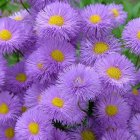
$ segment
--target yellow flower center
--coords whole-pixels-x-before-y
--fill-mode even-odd
[[[98,15],[94,15],[90,16],[90,19],[89,19],[91,23],[96,24],[100,22],[101,22],[101,17]]]
[[[31,123],[30,123],[28,127],[31,134],[36,135],[39,133],[39,125],[37,123],[33,122]]]
[[[135,95],[139,95],[139,92],[135,87],[132,91],[133,94]]]
[[[53,105],[59,108],[62,108],[64,104],[64,101],[61,99],[56,97],[56,98],[53,99],[52,102]]]
[[[19,16],[16,16],[14,19],[14,20],[19,21],[23,20],[23,17]]]
[[[140,31],[138,31],[137,36],[137,37],[140,41]]]
[[[119,15],[119,11],[115,8],[111,10],[114,16],[114,17],[118,17]]]
[[[5,136],[9,139],[10,139],[14,138],[15,134],[14,129],[13,128],[9,128],[5,130]]]
[[[8,30],[4,30],[6,29],[0,31],[0,39],[4,41],[7,41],[11,39],[12,37],[12,33]]]
[[[49,20],[49,24],[59,26],[63,26],[64,24],[64,18],[62,16],[58,15],[53,15],[55,16],[51,16]]]
[[[95,136],[92,131],[88,130],[86,130],[82,132],[81,137],[82,135],[82,140],[96,140]]]
[[[115,116],[118,112],[118,108],[117,107],[113,105],[110,105],[106,107],[106,114],[110,116]]]
[[[97,42],[93,48],[93,51],[97,54],[102,54],[106,52],[109,48],[109,47],[106,43],[102,42],[98,42],[98,44]]]
[[[118,80],[121,78],[122,74],[121,70],[119,68],[115,67],[110,67],[110,68],[106,70],[108,71],[106,71],[108,76],[113,79]]]
[[[38,63],[37,65],[38,69],[43,69],[43,64],[42,63]]]
[[[3,103],[0,105],[0,114],[7,114],[9,112],[9,108],[7,104]]]
[[[54,50],[53,52],[52,50],[51,56],[55,61],[59,62],[63,62],[65,58],[64,59],[64,54],[59,50]]]
[[[19,73],[16,77],[16,80],[20,82],[25,82],[27,80],[27,76],[23,73]]]
[[[42,99],[42,95],[39,95],[38,98],[38,102],[40,103]]]
[[[22,109],[22,113],[26,112],[27,111],[27,107],[23,106]]]

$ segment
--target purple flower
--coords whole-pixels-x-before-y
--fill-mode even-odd
[[[113,4],[108,5],[108,8],[111,14],[112,14],[113,20],[115,23],[114,22],[115,26],[116,27],[117,27],[125,23],[127,18],[127,14],[123,9],[123,5],[121,4],[117,4],[113,3]]]
[[[80,57],[81,62],[87,65],[93,66],[96,59],[98,59],[103,56],[105,56],[112,53],[113,52],[120,52],[121,48],[121,44],[118,39],[117,39],[112,36],[108,36],[104,37],[98,38],[93,37],[89,39],[87,38],[86,38],[82,40],[80,50],[81,48],[81,54],[80,52],[81,59]]]
[[[102,135],[101,129],[100,131],[99,128],[102,129],[98,122],[92,122],[92,124],[89,120],[87,123],[88,123],[87,126],[84,126],[80,125],[82,126],[77,126],[76,128],[71,130],[71,131],[67,133],[67,139],[65,140],[94,140],[99,139]]]
[[[127,91],[132,88],[131,87],[130,85],[133,85],[135,82],[136,77],[135,72],[135,68],[133,64],[124,56],[116,53],[112,53],[105,57],[100,58],[98,61],[96,61],[94,69],[98,72],[99,76],[105,87],[106,88],[112,88],[119,91],[120,90],[124,92],[125,91]]]
[[[112,128],[115,129],[118,127],[125,128],[130,116],[131,110],[129,106],[121,96],[115,93],[109,92],[107,93],[105,94],[107,95],[104,95],[100,96],[100,97],[97,102],[97,103],[96,107],[97,105],[96,112],[95,111],[97,117],[98,116],[97,120],[99,120],[103,125],[106,129]]]
[[[54,40],[49,40],[47,41],[42,43],[42,45],[40,41],[41,48],[40,48],[31,55],[26,61],[26,69],[27,75],[33,79],[34,81],[38,81],[41,83],[52,83],[52,81],[55,81],[57,74],[65,68],[71,65],[75,62],[75,55],[76,55],[74,47],[71,44],[64,41],[62,42]]]
[[[38,108],[34,108],[32,109],[31,109],[26,112],[18,119],[15,130],[16,134],[16,138],[19,140],[36,140],[34,139],[39,140],[50,140],[52,137],[50,133],[51,129],[50,123],[49,122],[47,118],[47,115],[39,109]]]
[[[15,126],[16,122],[14,121],[9,121],[5,123],[0,125],[0,139],[3,140],[16,140],[15,137]]]
[[[140,138],[140,131],[139,133],[140,125],[140,114],[135,114],[137,115],[134,115],[130,122],[130,126],[132,131],[134,135],[136,135],[139,140]]]
[[[23,90],[25,91],[28,87],[30,85],[31,81],[29,81],[27,75],[25,71],[25,67],[24,67],[25,65],[23,61],[20,61],[22,62],[16,64],[16,65],[9,67],[8,72],[7,70],[6,80],[6,84],[5,86],[7,90],[12,92],[15,93],[20,94],[18,93],[23,92]]]
[[[90,5],[85,8],[81,12],[81,16],[83,21],[82,22],[83,24],[82,25],[83,33],[87,36],[95,36],[99,37],[108,35],[108,33],[110,33],[113,26],[112,17],[112,16],[107,7],[108,6],[106,6],[102,4],[93,4],[95,5]]]
[[[136,140],[136,137],[132,134],[126,129],[118,129],[114,131],[113,130],[107,131],[101,139],[102,140]]]
[[[7,92],[4,92],[0,93],[0,122],[5,122],[10,120],[14,120],[18,118],[17,117],[19,116],[21,110],[21,106],[19,98],[16,96],[14,96],[10,94]]]
[[[69,40],[69,41],[77,36],[79,32],[80,28],[80,19],[78,14],[76,10],[75,10],[68,4],[59,2],[55,2],[55,3],[50,4],[47,6],[42,10],[38,13],[36,20],[36,25],[35,29],[36,29],[38,35],[44,38],[48,38],[53,37],[60,40]],[[65,12],[68,11],[70,12]]]
[[[17,21],[22,21],[30,14],[25,10],[19,10],[21,11],[17,12],[10,16],[8,17],[10,18]]]
[[[22,46],[22,44],[26,41],[27,37],[21,24],[20,24],[14,20],[9,18],[1,18],[0,21],[0,51],[3,53],[11,53],[16,50],[19,50]]]
[[[41,85],[36,83],[37,84],[33,84],[32,87],[31,87],[27,90],[24,98],[25,100],[25,105],[27,108],[31,108],[36,106],[40,104],[41,104],[42,100],[42,94],[46,87],[43,86],[45,85]]]
[[[81,123],[81,122],[86,114],[85,114],[78,108],[78,104],[74,98],[71,98],[71,97],[68,93],[64,92],[56,87],[52,86],[52,87],[45,91],[42,97],[41,108],[48,113],[49,113],[49,118],[53,120],[58,120],[65,123],[65,124],[69,123],[67,124]]]
[[[77,64],[79,65],[73,65],[64,70],[64,72],[59,74],[58,86],[67,93],[71,95],[78,100],[80,99],[81,100],[88,101],[86,100],[94,99],[94,98],[100,91],[100,89],[101,87],[99,78],[96,72],[91,67],[87,67],[81,64]]]
[[[133,52],[138,55],[140,55],[140,46],[139,48],[140,44],[140,18],[136,18],[138,19],[134,19],[127,24],[124,30],[122,36],[123,41],[124,39],[125,47],[128,48]]]

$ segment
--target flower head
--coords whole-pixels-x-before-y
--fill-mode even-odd
[[[116,129],[116,127],[122,127],[122,128],[126,127],[127,121],[128,121],[130,116],[131,110],[129,106],[121,96],[115,93],[109,92],[105,95],[102,95],[102,98],[100,95],[99,102],[98,100],[96,107],[97,105],[97,109],[96,114],[98,117],[97,119],[101,122],[106,129],[111,128]]]
[[[14,121],[8,121],[5,123],[0,125],[0,139],[3,140],[16,140],[15,137],[15,126],[16,122]]]
[[[78,14],[76,10],[75,10],[68,4],[67,3],[55,2],[56,3],[52,3],[47,6],[42,10],[38,13],[36,20],[36,30],[40,37],[50,38],[50,36],[60,40],[70,40],[74,38],[78,35],[80,28],[80,19]],[[68,13],[64,12],[66,11],[70,11]]]
[[[123,9],[123,5],[119,4],[113,4],[115,3],[108,5],[109,10],[113,17],[113,19],[115,23],[115,27],[119,27],[117,26],[124,24],[126,20],[127,16],[127,14]]]
[[[58,86],[71,95],[75,98],[80,99],[87,101],[87,100],[94,99],[94,97],[100,92],[101,84],[100,86],[100,81],[97,73],[91,67],[87,67],[81,64],[77,64],[79,65],[73,65],[64,70],[64,72],[60,73],[59,76],[59,82],[58,80],[59,85]]]
[[[86,39],[82,40],[81,45],[80,52],[81,50],[80,57],[81,62],[87,65],[89,65],[93,66],[95,62],[95,60],[100,58],[101,57],[105,56],[113,52],[120,52],[121,48],[121,44],[118,39],[117,39],[112,36],[106,36],[108,37],[94,38],[93,37],[89,39],[85,38]]]
[[[43,113],[40,109],[36,108],[32,108],[34,109],[31,109],[24,113],[18,120],[15,128],[16,134],[16,138],[20,140],[24,140],[26,139],[31,140],[36,139],[40,140],[38,139],[50,140],[51,138],[51,133],[50,135],[51,128],[48,120],[47,119],[47,115]]]
[[[136,18],[138,19],[134,19],[127,24],[124,30],[122,35],[122,39],[123,39],[125,44],[124,44],[126,48],[130,49],[133,53],[134,51],[134,53],[139,55],[140,53],[140,46],[139,48],[140,44],[140,18]]]
[[[0,21],[0,51],[3,53],[11,53],[16,50],[19,50],[22,46],[22,45],[25,41],[27,38],[27,34],[25,34],[24,30],[21,24],[20,24],[14,20],[9,18],[1,18]]]
[[[7,121],[12,120],[16,120],[17,118],[20,114],[21,108],[21,104],[19,98],[16,96],[14,96],[10,94],[7,92],[3,92],[1,93],[0,94],[0,122],[4,122],[5,123]]]
[[[83,22],[82,20],[83,33],[87,36],[95,36],[99,37],[107,35],[111,30],[113,26],[112,18],[111,14],[108,9],[107,6],[106,6],[102,4],[93,4],[95,5],[90,5],[85,8],[81,11],[81,15]]]
[[[54,120],[58,120],[65,123],[65,124],[69,123],[68,124],[80,123],[83,119],[85,115],[79,108],[77,103],[74,98],[71,98],[68,93],[65,92],[65,94],[63,91],[56,87],[53,86],[48,89],[49,90],[44,91],[44,93],[42,97],[42,102],[41,102],[43,110],[50,114],[49,115],[50,119]]]
[[[25,91],[28,87],[30,84],[29,80],[28,79],[27,75],[25,71],[25,65],[23,61],[20,61],[22,62],[16,64],[16,65],[9,67],[9,69],[7,71],[6,81],[6,85],[5,85],[7,90],[12,92],[14,93],[18,93],[23,92],[23,90]]]
[[[134,66],[126,57],[116,53],[112,53],[105,57],[101,58],[97,61],[96,61],[95,65],[95,69],[98,73],[100,77],[102,82],[104,83],[105,87],[113,88],[114,89],[119,91],[119,90],[123,91],[127,91],[132,88],[131,87],[130,85],[133,85],[135,82],[136,77],[135,72],[135,68]]]

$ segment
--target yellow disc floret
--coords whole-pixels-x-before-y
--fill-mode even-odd
[[[89,130],[86,130],[82,132],[81,137],[82,135],[82,140],[96,140],[95,136],[93,132]]]
[[[10,139],[14,138],[15,134],[14,129],[13,128],[9,128],[5,130],[5,136],[9,139]]]
[[[3,29],[5,30],[1,30],[0,33],[0,39],[3,41],[8,41],[12,38],[12,34],[9,30]]]
[[[23,17],[19,16],[16,16],[14,19],[14,20],[19,21],[23,20]]]
[[[139,91],[135,88],[133,88],[132,93],[135,95],[139,95]]]
[[[101,22],[101,17],[98,15],[94,15],[90,16],[90,19],[89,19],[91,23],[96,24],[100,22]]]
[[[29,124],[28,128],[31,134],[36,135],[39,133],[39,127],[38,123],[33,122]]]
[[[64,55],[62,51],[58,50],[54,50],[53,52],[52,50],[51,56],[55,61],[59,62],[63,62],[65,58],[64,59]]]
[[[111,10],[114,16],[114,17],[118,17],[119,15],[119,11],[115,8]]]
[[[137,38],[140,39],[140,31],[138,31],[137,34]]]
[[[62,16],[58,15],[53,15],[55,16],[51,16],[49,20],[49,24],[59,26],[63,26],[64,24],[64,18]]]
[[[23,73],[19,73],[16,77],[16,80],[20,82],[25,82],[27,80],[27,76]]]
[[[121,78],[122,74],[121,70],[119,68],[115,67],[111,67],[106,70],[108,71],[106,71],[108,76],[113,79],[118,80]]]
[[[102,42],[99,42],[95,44],[93,48],[93,51],[97,54],[102,54],[106,52],[107,50],[108,52],[109,47],[106,43]]]
[[[105,109],[107,115],[110,116],[115,116],[118,112],[118,108],[114,105],[110,105],[106,107],[106,111]]]
[[[7,104],[6,103],[2,103],[1,105],[0,103],[0,114],[3,114],[4,115],[8,113],[9,112],[9,108]]]
[[[64,101],[60,98],[57,97],[53,99],[52,102],[53,105],[59,108],[62,108],[64,104]]]

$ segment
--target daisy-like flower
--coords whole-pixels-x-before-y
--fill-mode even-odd
[[[81,59],[80,57],[81,62],[85,64],[86,65],[94,65],[95,60],[101,57],[109,54],[113,52],[120,52],[121,48],[121,44],[118,39],[117,39],[112,36],[106,36],[108,37],[94,38],[89,38],[91,39],[86,38],[82,40],[80,49],[81,53],[80,52]]]
[[[75,129],[70,131],[70,132],[67,133],[67,139],[65,140],[95,140],[99,139],[102,135],[102,133],[100,129],[99,131],[99,127],[102,129],[100,125],[99,125],[97,121],[96,123],[94,122],[95,123],[88,122],[87,126],[80,126]]]
[[[122,35],[122,39],[123,39],[125,44],[124,44],[126,48],[128,48],[134,53],[140,55],[140,46],[139,48],[140,44],[140,18],[136,18],[138,19],[134,19],[127,24],[124,30]]]
[[[27,38],[27,34],[25,34],[24,30],[21,24],[20,24],[14,20],[9,18],[1,18],[0,21],[0,51],[3,53],[11,53],[16,50],[19,50],[24,42],[25,42]]]
[[[7,71],[6,84],[5,86],[7,90],[12,92],[15,93],[20,94],[18,93],[22,92],[27,89],[30,84],[29,80],[28,79],[27,75],[25,71],[25,65],[23,61],[20,61],[22,62],[16,64],[16,65],[9,67],[9,69]]]
[[[42,97],[41,108],[48,113],[49,113],[49,118],[53,120],[57,120],[63,122],[64,124],[68,124],[81,123],[86,114],[79,109],[78,104],[75,100],[75,99],[70,97],[68,93],[64,92],[58,88],[54,86],[53,86],[48,89],[49,90],[44,91],[44,93]]]
[[[119,95],[115,93],[109,92],[107,93],[105,94],[107,95],[101,95],[103,96],[99,98],[97,102],[96,109],[97,109],[96,112],[96,116],[98,116],[97,120],[99,120],[103,125],[106,129],[112,128],[115,129],[118,127],[125,128],[128,120],[129,120],[130,114],[131,114],[131,110],[129,106],[125,100]]]
[[[14,121],[9,121],[5,123],[0,125],[0,140],[16,140],[15,137],[15,126],[16,122]]]
[[[52,139],[50,132],[51,131],[51,127],[47,118],[46,114],[39,109],[38,108],[34,108],[32,109],[31,109],[24,113],[18,120],[15,128],[16,136],[17,139],[20,140],[50,140]]]
[[[17,117],[19,116],[21,110],[21,106],[19,98],[16,96],[14,96],[10,94],[7,92],[4,92],[0,93],[0,122],[5,122],[10,120],[14,120],[18,118]]]
[[[112,88],[119,91],[119,90],[123,91],[123,92],[128,90],[132,88],[131,87],[130,85],[133,85],[135,82],[136,77],[135,72],[135,68],[133,64],[124,56],[117,53],[112,53],[105,57],[100,58],[98,61],[96,61],[94,69],[97,71],[100,77],[102,82],[103,82],[105,87],[108,88]]]
[[[140,125],[140,114],[137,114],[134,116],[133,117],[130,121],[130,125],[132,132],[136,135],[139,140],[140,138],[140,131],[139,133]]]
[[[59,82],[58,80],[59,85],[58,86],[69,94],[73,96],[75,98],[77,98],[77,100],[81,99],[85,101],[92,99],[96,96],[96,94],[100,92],[100,90],[101,86],[99,78],[96,72],[91,67],[87,67],[81,64],[77,64],[79,65],[73,65],[64,70],[64,72],[59,74]]]
[[[40,49],[42,48],[39,49],[35,51],[26,59],[25,66],[25,70],[27,74],[27,75],[31,81],[36,82],[43,83],[41,84],[48,83],[54,83],[52,82],[56,80],[55,79],[56,75],[52,73],[54,72],[52,71],[51,70],[51,69],[48,63],[48,61],[46,61],[47,58],[43,53],[44,48]],[[48,56],[49,57],[50,57],[49,53]],[[48,53],[47,50],[46,53]]]
[[[111,30],[114,24],[113,24],[112,20],[112,16],[107,7],[108,6],[106,6],[102,4],[93,4],[95,5],[90,5],[85,8],[81,11],[81,15],[83,22],[82,20],[83,33],[87,36],[96,36],[98,37],[107,35]]]
[[[109,131],[107,131],[101,139],[102,140],[136,140],[136,137],[132,134],[126,129],[118,129],[114,131],[113,130]]]
[[[47,41],[46,41],[41,44],[41,42],[39,43],[41,46],[42,47],[38,49],[36,53],[38,53],[38,57],[35,53],[34,57],[33,54],[27,61],[27,70],[26,70],[28,75],[33,75],[33,77],[38,76],[42,78],[45,77],[47,81],[51,75],[53,78],[54,74],[59,74],[57,73],[61,71],[65,68],[75,63],[75,57],[76,53],[74,48],[71,44],[64,41],[49,40]],[[43,70],[44,74],[42,76],[42,72]],[[33,72],[33,67],[34,69],[34,75]],[[39,58],[40,60],[37,59]]]
[[[26,17],[30,14],[25,10],[20,10],[20,11],[15,13],[8,18],[10,18],[17,21],[23,21],[25,18]]]
[[[47,6],[42,10],[41,10],[37,16],[36,21],[36,27],[35,27],[37,32],[41,37],[48,38],[53,37],[60,40],[69,40],[69,41],[77,36],[79,32],[80,28],[80,18],[76,10],[73,9],[69,4],[60,2],[57,2],[50,4]],[[64,12],[66,11],[70,11],[68,13]]]
[[[48,87],[44,87],[44,85],[37,84],[33,84],[32,87],[31,87],[27,90],[24,98],[25,100],[25,105],[27,108],[31,108],[36,106],[40,104],[41,104],[42,100],[42,94],[45,89],[46,88]]]
[[[116,27],[117,27],[125,23],[127,18],[127,14],[123,9],[123,5],[119,4],[113,4],[115,3],[108,5],[109,10],[113,17],[113,19],[115,23],[114,22],[115,26]]]

